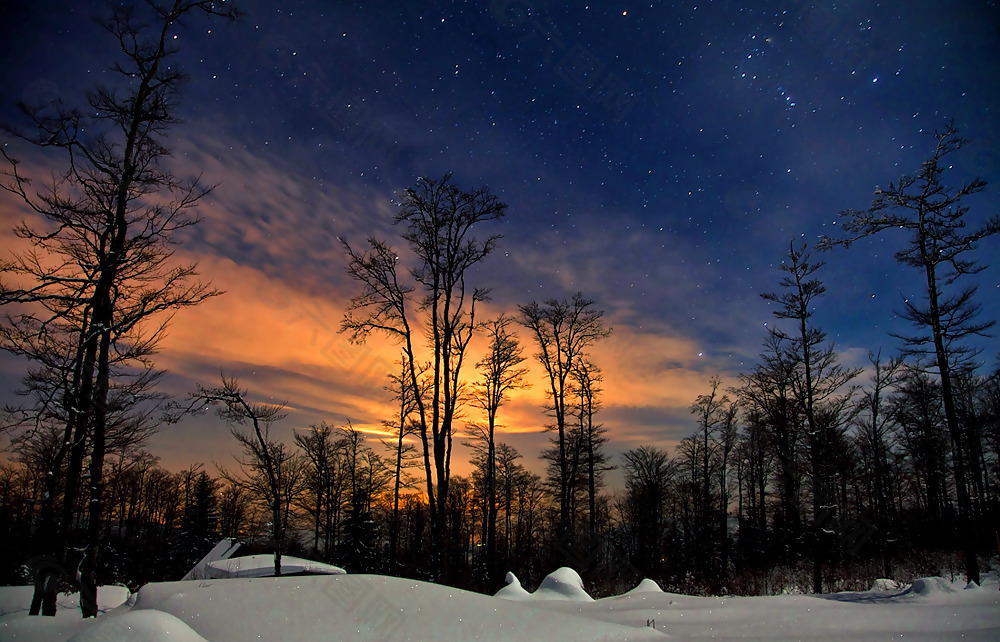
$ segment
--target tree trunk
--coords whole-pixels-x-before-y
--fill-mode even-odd
[[[932,330],[946,420],[953,448],[954,474],[959,513],[959,542],[963,553],[967,582],[980,584],[980,571],[977,554],[977,526],[968,491],[964,447],[963,430],[956,410],[949,362],[941,322],[939,306],[939,296],[934,265],[930,261],[925,262]]]

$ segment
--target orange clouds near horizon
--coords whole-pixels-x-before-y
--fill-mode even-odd
[[[335,425],[350,423],[370,436],[371,445],[386,432],[381,422],[396,416],[386,376],[396,371],[399,348],[383,336],[372,335],[366,345],[353,345],[339,329],[343,314],[359,287],[346,276],[341,236],[360,247],[368,234],[385,237],[405,255],[403,244],[391,224],[391,194],[373,192],[359,185],[319,186],[294,172],[205,136],[196,147],[182,140],[176,157],[179,168],[191,165],[204,168],[204,181],[217,186],[198,208],[203,220],[177,248],[177,262],[199,262],[200,278],[226,293],[173,315],[156,359],[157,366],[169,371],[164,390],[182,399],[198,386],[216,386],[220,374],[237,377],[255,400],[287,404],[287,417],[272,428],[276,436],[290,442],[293,432],[323,421]],[[611,453],[647,443],[671,445],[695,429],[687,409],[717,371],[710,359],[702,357],[696,342],[666,328],[634,327],[630,309],[612,307],[621,300],[601,300],[601,291],[582,293],[593,298],[614,330],[609,338],[592,347],[592,360],[602,370],[603,408],[597,419],[606,425]],[[519,448],[529,469],[543,471],[537,456],[548,443],[547,381],[528,331],[517,328],[529,369],[527,388],[514,391],[500,411],[498,439]],[[225,460],[236,446],[220,419],[201,416],[164,429],[149,445],[168,469],[180,470],[195,462]],[[474,274],[476,280],[531,278],[518,270],[544,265],[541,249],[518,248],[516,260],[502,260]],[[517,314],[517,306],[529,300],[512,300],[489,301],[476,313],[480,319]],[[466,430],[464,423],[456,425],[454,472],[467,475],[469,451],[461,446]],[[476,380],[475,365],[487,346],[482,335],[472,342],[463,373],[467,384]],[[0,217],[5,234],[24,211],[8,198],[0,202]],[[594,279],[590,272],[560,275],[565,287]],[[460,422],[480,421],[480,411],[468,405]],[[571,297],[572,292],[557,288],[537,299]]]

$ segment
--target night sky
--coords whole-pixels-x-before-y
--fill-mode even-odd
[[[489,314],[515,313],[517,304],[584,293],[605,310],[614,335],[593,353],[605,376],[604,421],[613,454],[646,442],[669,446],[696,429],[688,408],[714,374],[731,383],[754,362],[773,316],[759,294],[776,290],[790,241],[813,243],[822,234],[836,235],[839,212],[869,206],[874,188],[918,169],[933,147],[928,133],[953,121],[972,142],[955,160],[952,185],[980,175],[989,187],[969,203],[976,221],[1000,210],[1000,10],[996,1],[605,3],[504,0],[469,2],[242,2],[238,23],[193,19],[176,32],[180,53],[171,60],[189,74],[178,111],[184,122],[171,129],[175,172],[219,185],[200,208],[205,220],[178,250],[227,294],[176,316],[157,362],[169,371],[164,388],[182,396],[197,383],[214,384],[221,370],[238,377],[255,395],[288,402],[287,432],[323,420],[373,431],[393,413],[383,387],[397,350],[380,338],[357,348],[336,332],[346,303],[359,290],[346,276],[339,236],[360,247],[370,233],[400,244],[391,225],[393,194],[422,176],[437,178],[450,171],[461,188],[488,185],[510,208],[500,231],[500,249],[474,274],[472,285],[494,287]],[[103,3],[13,1],[0,8],[0,121],[19,124],[15,103],[62,98],[76,105],[87,88],[112,79],[113,44],[92,20],[103,15]],[[819,257],[828,263],[818,275],[829,288],[815,315],[849,365],[865,365],[868,350],[894,351],[898,343],[887,334],[908,329],[896,315],[903,297],[920,295],[921,274],[893,261],[905,237],[891,234]],[[208,415],[166,428],[149,446],[169,469],[227,458],[235,445],[221,421]],[[500,411],[511,442],[534,469],[544,441],[543,382],[536,371],[533,385]],[[994,264],[977,277],[984,318],[1000,318],[1000,266],[993,237],[974,256]],[[4,355],[0,363],[5,400],[10,400],[25,365]],[[4,246],[23,209],[5,193],[0,198]],[[45,159],[35,151],[6,136],[12,153],[44,176]],[[994,366],[999,344],[984,340],[982,361]]]

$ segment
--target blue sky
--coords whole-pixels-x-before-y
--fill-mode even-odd
[[[394,239],[392,196],[418,178],[452,172],[460,187],[487,185],[510,205],[498,251],[476,273],[477,285],[493,287],[492,313],[515,312],[517,304],[584,293],[605,310],[615,333],[594,355],[605,374],[605,421],[615,452],[647,442],[671,444],[695,429],[687,408],[716,373],[729,382],[753,363],[772,313],[758,295],[776,289],[788,245],[835,233],[842,210],[867,207],[875,187],[917,169],[932,147],[928,133],[953,119],[972,143],[955,161],[954,184],[978,174],[990,185],[970,203],[977,221],[1000,211],[1000,11],[996,2],[691,3],[525,2],[520,1],[239,2],[245,16],[236,24],[191,20],[178,31],[176,64],[190,75],[178,110],[184,121],[172,130],[175,170],[219,185],[201,209],[206,220],[181,248],[226,295],[176,317],[158,363],[171,372],[165,383],[176,394],[213,381],[221,370],[237,375],[255,394],[289,402],[288,431],[323,419],[375,429],[390,412],[382,374],[395,357],[391,345],[350,346],[335,328],[354,290],[336,237],[360,243],[370,234]],[[111,44],[91,19],[102,15],[102,2],[12,2],[0,11],[0,121],[18,123],[15,102],[62,98],[75,103],[86,88],[110,79]],[[896,347],[888,333],[907,329],[895,315],[902,297],[919,293],[920,275],[892,260],[904,239],[888,235],[822,257],[828,294],[818,303],[817,319],[850,364],[863,365],[867,351]],[[162,432],[151,447],[172,467],[225,456],[231,447],[225,429],[204,418]],[[509,438],[531,462],[543,444],[542,380],[508,406]],[[977,276],[984,318],[1000,318],[1000,265]],[[45,172],[45,159],[8,137],[2,142],[36,171]],[[7,400],[24,365],[0,356]],[[23,212],[2,194],[0,216],[5,232]],[[983,360],[995,364],[997,342],[983,341]],[[975,256],[984,262],[997,253],[994,237]]]

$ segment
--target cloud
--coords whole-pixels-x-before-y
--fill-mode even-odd
[[[204,134],[180,141],[175,155],[178,175],[187,167],[202,167],[204,183],[218,185],[198,208],[203,220],[177,248],[177,262],[198,261],[201,277],[226,293],[193,308],[179,311],[172,319],[156,363],[170,372],[164,386],[175,396],[184,397],[198,385],[215,386],[221,373],[237,377],[255,399],[288,404],[288,417],[274,427],[275,435],[290,443],[294,431],[324,420],[339,426],[348,421],[374,436],[395,412],[390,394],[384,388],[398,356],[398,347],[376,335],[364,346],[353,345],[339,331],[341,319],[358,287],[345,273],[346,260],[337,238],[344,236],[359,244],[370,234],[396,240],[391,196],[347,179],[339,185],[321,184],[288,165]],[[480,319],[517,313],[517,305],[582,291],[604,309],[614,334],[593,348],[593,360],[603,370],[604,406],[601,416],[617,449],[678,438],[689,432],[688,407],[714,373],[726,374],[732,365],[725,359],[706,354],[703,341],[682,322],[700,287],[712,278],[713,268],[700,261],[677,280],[673,263],[689,263],[687,248],[657,246],[657,239],[643,233],[626,234],[617,246],[609,246],[606,233],[586,215],[572,233],[543,232],[528,243],[520,231],[475,273],[476,285],[497,285],[492,301],[480,307]],[[521,449],[530,468],[541,471],[537,455],[549,442],[545,372],[529,357],[531,388],[515,391],[500,412],[499,438]],[[190,462],[224,458],[236,446],[219,419],[204,415],[167,428],[151,442],[166,464],[178,469]],[[472,343],[464,377],[470,382],[475,379],[474,365],[487,345],[482,336]],[[455,470],[468,472],[467,453],[459,447],[455,452]],[[17,216],[7,201],[0,209],[7,230]],[[624,258],[634,255],[660,257],[637,268]],[[676,310],[656,322],[650,308]],[[521,331],[526,357],[535,351],[526,332]],[[625,283],[647,283],[645,298]],[[468,407],[463,421],[479,421],[477,410]]]

